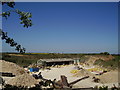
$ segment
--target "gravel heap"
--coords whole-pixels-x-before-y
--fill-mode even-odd
[[[8,84],[17,86],[30,87],[35,86],[33,85],[38,84],[38,81],[32,76],[26,73],[21,75],[20,75],[14,78],[9,80],[7,83]]]
[[[24,68],[23,68],[19,66],[14,63],[3,60],[0,60],[0,72],[2,72],[13,73],[13,75],[17,75],[16,76],[24,74],[25,72]]]

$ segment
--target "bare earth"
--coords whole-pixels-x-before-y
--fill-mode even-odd
[[[67,77],[68,83],[72,82],[85,76],[86,75],[90,76],[89,78],[82,80],[73,85],[73,88],[87,88],[91,87],[100,86],[107,85],[110,89],[113,85],[114,83],[118,88],[118,71],[111,71],[104,74],[98,77],[99,76],[97,76],[100,80],[100,82],[98,83],[93,82],[92,76],[93,77],[94,75],[89,72],[83,71],[80,72],[76,75],[71,73],[71,69],[72,70],[76,69],[74,67],[76,66],[72,65],[67,65],[63,66],[58,67],[60,68],[56,67],[51,67],[51,70],[39,70],[39,72],[33,73],[31,73],[31,75],[34,74],[38,74],[40,71],[42,75],[45,79],[50,79],[52,80],[57,79],[55,80],[60,80],[60,76],[63,75],[65,75]],[[2,66],[1,70],[4,71],[8,72],[8,71],[13,73],[17,76],[19,77],[19,74],[20,76],[23,72],[23,74],[25,73],[23,69],[24,68],[21,68],[18,66],[12,63],[8,62],[2,61]],[[13,79],[13,77],[3,77],[3,78],[6,82],[6,83]],[[23,71],[22,73],[20,72]],[[84,66],[83,68],[85,68]]]
[[[97,85],[97,86],[101,86],[106,85],[111,88],[113,85],[114,83],[117,87],[118,85],[118,72],[116,71],[111,71],[113,72],[109,72],[104,74],[100,76],[101,81],[102,82],[98,83],[93,82],[92,76],[90,74],[90,78],[85,79],[80,81],[73,85],[74,88],[86,88],[93,87]],[[85,76],[74,76],[74,74],[70,73],[71,69],[72,71],[74,67],[74,65],[68,65],[63,67],[57,68],[53,67],[53,68],[50,69],[52,70],[43,70],[45,71],[41,70],[39,72],[41,72],[43,77],[47,79],[51,79],[51,80],[55,79],[60,80],[60,76],[63,75],[65,75],[67,77],[68,83],[72,82]],[[112,79],[107,78],[109,77]],[[37,75],[38,73],[38,72],[36,73]]]

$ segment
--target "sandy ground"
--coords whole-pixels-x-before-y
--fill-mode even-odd
[[[34,74],[38,74],[40,71],[41,73],[44,78],[54,80],[52,79],[60,80],[60,76],[63,75],[65,75],[67,77],[68,83],[72,82],[83,77],[84,76],[78,77],[73,76],[72,72],[71,74],[70,71],[74,69],[74,65],[70,65],[62,67],[58,68],[54,68],[56,67],[51,68],[51,70],[43,70],[45,71],[41,70],[38,72]],[[73,85],[73,88],[87,88],[97,86],[95,85],[100,86],[107,85],[108,87],[112,87],[114,83],[117,87],[118,85],[118,83],[117,82],[104,84],[100,83],[97,83],[93,82],[93,79],[91,77],[80,81]]]
[[[31,73],[31,75],[34,74],[38,74],[40,71],[42,75],[45,79],[51,79],[52,80],[57,79],[55,80],[60,80],[60,76],[63,75],[65,75],[67,77],[68,83],[72,82],[83,77],[84,76],[78,76],[80,77],[74,76],[75,75],[69,72],[72,70],[74,70],[74,65],[66,65],[68,66],[60,67],[61,68],[52,67],[51,70],[39,70],[39,72],[33,73]],[[102,86],[105,85],[106,87],[106,85],[111,88],[113,85],[114,83],[117,87],[118,85],[118,83],[117,82],[111,83],[101,84],[103,83],[97,83],[93,82],[93,81],[92,77],[85,79],[80,81],[73,85],[73,88],[86,88],[98,86]],[[13,78],[15,77],[10,78],[12,77],[3,77],[3,78],[6,82]]]

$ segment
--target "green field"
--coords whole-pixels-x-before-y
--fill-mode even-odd
[[[53,53],[27,53],[23,54],[15,53],[3,53],[2,55],[2,59],[8,61],[13,62],[21,66],[27,66],[33,63],[35,63],[38,61],[36,60],[43,59],[48,59],[53,58],[51,59],[58,58],[79,58],[83,64],[85,62],[89,59],[83,56],[87,55],[91,55],[93,56],[100,55],[102,54],[67,54]],[[94,65],[99,65],[105,67],[113,68],[113,69],[118,67],[118,64],[120,59],[120,55],[111,55],[115,57],[114,59],[107,61],[105,61],[100,59],[95,62]],[[107,56],[109,55],[101,55],[103,56]]]

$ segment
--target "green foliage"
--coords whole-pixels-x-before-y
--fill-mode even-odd
[[[63,58],[80,58],[80,62],[83,63],[87,61],[89,57],[85,57],[85,55],[83,54],[67,54],[53,53],[44,53],[46,54],[42,53],[27,53],[23,54],[15,53],[3,53],[2,55],[2,59],[5,60],[13,62],[19,64],[17,65],[25,66],[23,65],[27,66],[26,65],[28,66],[30,64],[35,63],[38,61],[36,60],[43,59],[48,59]],[[95,61],[94,65],[99,65],[104,67],[108,67],[112,69],[116,69],[118,67],[118,63],[120,59],[120,56],[113,56],[116,57],[112,60],[106,61],[100,59]],[[15,55],[10,55],[10,54],[14,54]]]
[[[102,86],[95,86],[93,90],[109,90],[111,88],[107,88],[109,87],[104,85]]]
[[[33,63],[36,63],[38,59],[34,59],[34,58],[27,56],[29,57],[23,56],[11,56],[7,54],[2,54],[2,60],[4,60],[15,63],[18,65],[23,66],[28,66]]]
[[[19,10],[15,10],[16,13],[19,14],[21,22],[20,23],[21,25],[22,23],[24,27],[28,27],[27,28],[32,26],[32,20],[28,18],[31,18],[32,16],[32,14],[28,12],[22,12]]]
[[[80,59],[80,63],[86,63],[84,62],[88,61],[89,58],[84,56],[83,55]]]
[[[7,12],[3,12],[2,15],[2,17],[5,17],[6,19],[10,16],[10,12],[8,10]]]
[[[102,52],[99,54],[104,55],[111,55],[107,52]]]
[[[101,59],[97,60],[94,62],[94,65],[103,65],[101,64],[105,63],[105,61]]]
[[[52,53],[45,54],[43,53],[39,54],[41,53],[37,54],[27,53],[23,54],[15,53],[3,53],[2,55],[2,59],[8,61],[13,62],[21,66],[27,66],[33,63],[36,63],[38,61],[36,60],[43,59],[48,59],[53,58],[51,59],[58,58],[82,58],[80,57],[84,55],[78,54],[62,54],[58,53],[60,54],[54,53],[50,54]],[[10,55],[10,54],[14,54],[15,55]],[[21,55],[23,56],[20,56]]]
[[[7,4],[9,7],[14,8],[15,4],[15,2],[2,2],[2,5]]]
[[[108,86],[103,86],[105,85],[101,86],[100,85],[99,90],[108,90]]]
[[[107,61],[105,61],[101,59],[95,61],[94,64],[95,65],[99,65],[105,67],[105,68],[116,69],[118,68],[118,63],[120,59],[120,56],[114,56],[115,58],[111,60]]]
[[[27,27],[27,28],[32,26],[32,20],[29,18],[32,18],[32,14],[28,12],[24,12],[17,9],[16,10],[12,10],[8,11],[2,13],[2,17],[5,17],[6,19],[10,16],[11,12],[14,12],[19,15],[20,19],[19,17],[20,21],[21,19],[20,24],[23,24],[23,27]]]
[[[23,47],[22,49],[21,45],[20,45],[13,40],[12,38],[8,37],[7,32],[3,32],[0,28],[0,38],[1,36],[2,40],[6,40],[4,41],[12,47],[17,47],[14,49],[21,53],[25,53],[25,48]]]
[[[20,21],[21,19],[20,24],[23,24],[23,27],[26,27],[27,28],[32,26],[32,20],[30,19],[32,16],[32,14],[28,12],[23,12],[19,10],[15,9],[17,10],[10,10],[2,13],[2,15],[1,13],[2,17],[6,18],[6,19],[10,16],[11,12],[14,12],[18,14],[20,18],[19,17]],[[17,47],[14,49],[21,53],[25,53],[26,49],[23,47],[22,49],[21,45],[17,44],[13,39],[7,36],[7,32],[4,32],[1,28],[0,31],[0,37],[1,37],[3,41],[4,39],[6,43],[7,43],[12,47]],[[2,2],[2,6],[3,5],[7,4],[9,7],[14,8],[15,4],[14,2]]]

